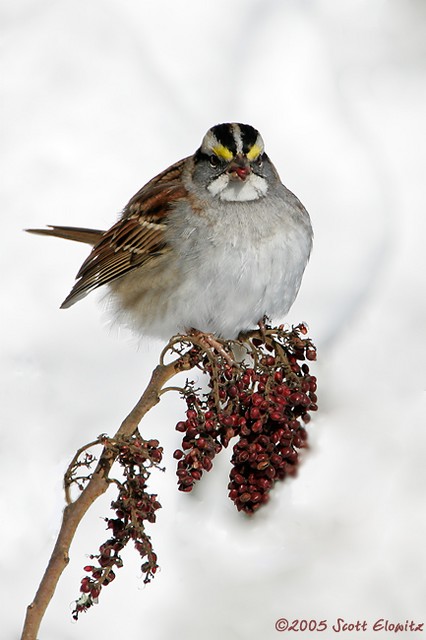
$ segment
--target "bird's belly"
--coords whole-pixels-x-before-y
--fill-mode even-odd
[[[148,265],[133,271],[110,285],[116,317],[141,332],[167,339],[177,333],[184,333],[191,328],[213,333],[226,339],[236,338],[240,332],[255,327],[265,314],[272,319],[280,319],[288,312],[297,294],[310,251],[310,237],[305,234],[295,234],[287,229],[286,233],[276,234],[255,244],[240,237],[237,242],[219,244],[201,243],[198,238],[192,247],[184,247],[180,256],[167,254],[152,267]]]
[[[171,296],[170,303],[173,307],[181,329],[193,327],[200,330],[215,333],[226,338],[235,338],[239,332],[254,327],[265,314],[271,317],[283,316],[288,311],[297,293],[306,260],[301,261],[298,251],[294,252],[281,238],[272,238],[259,247],[247,246],[225,246],[220,252],[216,246],[210,253],[207,249],[200,259],[192,261],[187,268],[192,272],[187,274],[183,282]]]

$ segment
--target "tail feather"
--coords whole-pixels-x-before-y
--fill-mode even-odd
[[[43,229],[26,229],[27,232],[42,235],[58,237],[88,244],[93,246],[97,243],[105,232],[104,230],[91,229],[85,228],[65,226],[60,226],[48,225],[48,227]]]

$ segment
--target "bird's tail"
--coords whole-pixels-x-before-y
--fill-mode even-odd
[[[98,242],[105,231],[101,230],[66,226],[58,226],[48,225],[48,227],[43,229],[26,229],[27,232],[42,235],[53,236],[71,240],[88,244],[93,246]]]

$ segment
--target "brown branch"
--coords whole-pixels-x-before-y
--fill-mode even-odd
[[[197,394],[194,384],[186,383],[193,392],[185,397],[189,412],[198,416],[198,421],[190,425],[204,445],[197,448],[186,424],[182,422],[185,432],[182,448],[186,451],[190,445],[192,455],[182,460],[183,450],[177,450],[179,487],[182,491],[190,491],[194,483],[212,466],[211,462],[217,451],[226,446],[234,436],[240,437],[239,458],[234,451],[229,495],[238,509],[250,514],[266,502],[274,482],[294,473],[298,457],[297,449],[306,446],[306,433],[302,421],[309,422],[308,409],[316,412],[316,383],[306,364],[297,364],[296,360],[315,360],[315,349],[309,339],[302,339],[307,330],[302,325],[286,331],[282,325],[276,329],[263,325],[260,330],[250,331],[240,336],[237,341],[204,340],[197,335],[173,337],[160,355],[160,363],[154,370],[150,381],[140,399],[112,438],[100,436],[97,440],[80,448],[70,464],[65,475],[66,506],[64,510],[62,524],[48,565],[33,601],[28,607],[21,640],[36,640],[40,625],[60,577],[69,561],[69,549],[79,524],[93,502],[105,492],[113,480],[109,477],[112,466],[120,453],[119,443],[132,438],[145,414],[160,401],[161,394],[167,390],[180,388],[164,386],[176,373],[197,367],[210,377],[208,394]],[[87,475],[87,484],[76,482],[76,472],[79,467],[89,467],[93,459],[91,455],[80,461],[80,455],[96,444],[104,445],[94,472]],[[234,344],[243,345],[253,362],[250,367],[232,360]],[[241,493],[241,482],[236,480],[237,476],[251,477],[255,468],[255,487]],[[256,459],[247,463],[247,436],[261,451]],[[146,563],[153,573],[157,566],[151,544],[147,549],[142,545],[143,556],[149,556]],[[213,435],[207,425],[207,412],[212,412],[217,428]],[[76,500],[72,502],[69,488],[73,483],[78,485],[81,492]],[[249,420],[246,419],[247,399],[251,396],[253,400]],[[278,396],[285,391],[289,392],[283,404]],[[151,514],[161,505],[153,502]],[[166,356],[176,358],[166,363]],[[153,457],[150,463],[156,466]]]
[[[87,485],[76,500],[65,507],[61,527],[49,562],[33,601],[28,607],[22,633],[21,640],[36,640],[38,631],[44,615],[56,588],[59,579],[69,560],[69,549],[79,524],[87,511],[94,501],[106,491],[109,485],[108,476],[115,459],[115,455],[110,448],[104,448],[97,465]],[[164,384],[178,372],[191,369],[193,365],[190,356],[186,354],[167,364],[162,363],[154,369],[150,382],[136,405],[122,423],[114,438],[130,436],[136,431],[141,420],[148,411],[160,401],[160,392]]]

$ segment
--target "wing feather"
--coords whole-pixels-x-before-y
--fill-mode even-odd
[[[187,159],[183,159],[146,184],[130,201],[124,210],[120,220],[102,235],[81,267],[76,277],[76,282],[70,293],[61,305],[62,308],[67,308],[96,288],[112,281],[139,267],[169,250],[165,238],[168,214],[175,204],[188,195],[180,180],[182,166]]]

